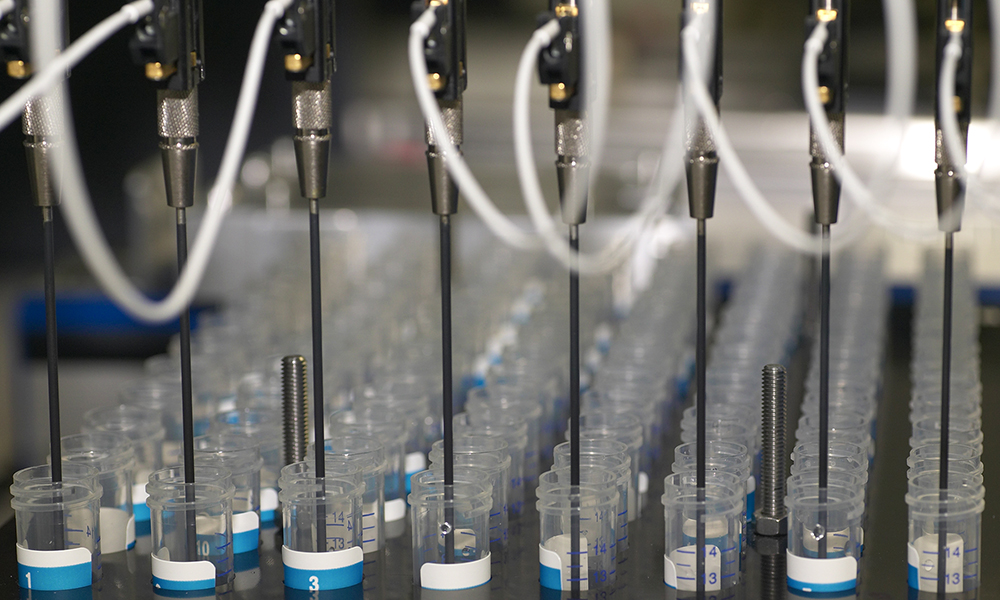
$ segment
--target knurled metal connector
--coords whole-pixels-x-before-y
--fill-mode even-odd
[[[580,225],[586,221],[590,172],[589,153],[589,135],[586,116],[583,112],[558,109],[555,112],[555,148],[557,156],[556,164],[562,220],[566,225]]]
[[[812,159],[810,164],[815,223],[822,225],[832,225],[838,220],[841,185],[811,123],[810,124],[810,154]],[[828,114],[831,134],[842,152],[844,145],[844,114],[840,113]]]
[[[441,216],[453,215],[457,212],[458,204],[458,189],[447,170],[444,155],[441,151],[435,133],[429,125],[425,125],[425,137],[427,144],[426,155],[429,173],[432,209],[435,214]],[[446,130],[451,142],[460,153],[464,134],[464,116],[462,100],[447,100],[437,99]]]
[[[54,184],[54,174],[52,168],[52,154],[58,150],[61,144],[63,127],[61,96],[54,93],[43,96],[33,97],[26,104],[22,119],[22,130],[25,135],[24,145],[26,154],[30,185],[34,203],[40,207],[51,207],[59,205],[59,193]]]
[[[157,120],[160,139],[159,145],[165,180],[167,203],[174,208],[190,208],[194,203],[198,146],[197,138],[200,130],[199,108],[197,86],[190,90],[175,90],[163,89],[157,90]]]
[[[303,197],[315,200],[326,196],[331,142],[330,129],[332,125],[331,93],[329,81],[314,83],[306,81],[292,81],[292,94],[293,124],[296,130],[293,140],[300,184],[300,192]]]

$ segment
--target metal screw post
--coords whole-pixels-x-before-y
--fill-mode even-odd
[[[787,531],[787,510],[784,505],[785,485],[786,370],[782,365],[770,364],[763,368],[762,403],[762,458],[759,507],[756,513],[756,534],[766,536],[785,535]]]
[[[284,443],[284,456],[285,464],[295,463],[306,459],[306,451],[308,444],[308,403],[306,369],[305,357],[293,355],[282,358],[282,388]]]

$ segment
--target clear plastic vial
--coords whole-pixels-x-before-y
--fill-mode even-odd
[[[356,466],[361,471],[364,485],[363,498],[363,533],[362,540],[365,553],[377,552],[384,547],[385,533],[385,481],[386,461],[384,447],[380,441],[374,437],[357,435],[345,435],[325,440],[324,444],[327,454],[338,457]],[[310,448],[308,455],[315,456],[315,448]]]
[[[787,581],[790,589],[805,592],[845,592],[856,588],[857,583],[858,565],[863,539],[861,523],[864,512],[864,491],[856,483],[846,487],[832,475],[847,475],[831,473],[830,485],[826,488],[825,497],[821,496],[817,476],[809,472],[790,477],[785,503],[789,511]]]
[[[617,552],[624,552],[629,548],[628,527],[630,508],[634,511],[635,495],[634,490],[630,495],[631,481],[630,459],[625,455],[605,455],[589,453],[584,453],[581,449],[580,464],[581,472],[594,471],[607,471],[614,474],[619,495],[619,504],[616,510],[616,546]],[[571,465],[571,457],[567,452],[555,453],[555,459],[553,471],[563,471],[569,469]]]
[[[539,546],[540,584],[543,588],[566,591],[579,591],[598,590],[614,586],[617,579],[616,568],[617,510],[620,500],[619,492],[614,485],[598,487],[587,485],[572,486],[567,479],[546,477],[550,472],[542,475],[537,492],[538,499],[536,504],[540,521],[540,542]]]
[[[133,470],[132,494],[133,512],[137,528],[148,533],[149,511],[145,503],[146,495],[145,487],[147,479],[151,473],[163,467],[162,453],[165,433],[159,412],[137,406],[125,405],[93,409],[84,414],[83,432],[107,432],[125,434],[131,440],[135,459],[135,466]]]
[[[225,432],[252,437],[260,446],[260,453],[263,463],[260,473],[261,484],[260,503],[260,518],[262,527],[281,523],[281,515],[276,513],[278,506],[278,495],[277,481],[281,470],[285,463],[283,455],[283,440],[281,428],[281,421],[277,410],[259,408],[240,408],[218,414],[212,432]]]
[[[290,464],[282,470],[280,500],[282,506],[284,583],[289,588],[300,590],[330,590],[347,588],[361,583],[363,576],[362,518],[364,485],[361,471],[354,465],[342,462],[331,461],[325,478],[315,478],[315,465],[313,460]]]
[[[525,487],[524,483],[525,465],[524,455],[527,444],[527,427],[525,423],[512,423],[506,424],[494,422],[471,424],[468,413],[460,413],[454,417],[454,432],[456,436],[483,436],[501,439],[506,442],[508,454],[511,460],[510,473],[510,484],[508,498],[509,518],[513,521],[519,519],[524,511],[525,499]]]
[[[424,589],[445,590],[461,590],[480,586],[489,582],[491,577],[489,514],[492,503],[492,490],[489,484],[464,478],[457,471],[454,485],[445,485],[443,471],[427,470],[414,475],[411,482],[412,490],[409,498],[412,532],[413,575],[415,584]]]
[[[906,499],[909,520],[908,551],[908,586],[914,590],[937,592],[940,578],[944,578],[945,592],[954,594],[979,588],[981,534],[981,519],[985,504],[981,476],[969,477],[957,476],[949,477],[949,486],[945,494],[940,490],[937,472],[918,475],[911,480]],[[944,548],[940,546],[940,535],[945,535]],[[943,560],[944,568],[940,568]]]
[[[704,583],[704,591],[716,591],[737,585],[739,581],[739,561],[742,541],[745,480],[730,473],[717,471],[706,473],[705,489],[698,490],[696,473],[680,473],[667,476],[664,481],[664,493],[660,500],[664,507],[665,531],[664,584],[681,591],[697,591],[699,575]],[[703,524],[705,541],[703,570],[699,569],[698,550],[699,523]]]
[[[133,547],[136,539],[132,496],[135,461],[132,444],[127,436],[121,433],[105,432],[95,432],[64,436],[61,441],[63,462],[79,463],[95,467],[99,471],[98,482],[102,486],[101,507],[101,548],[103,553],[121,552]]]
[[[456,441],[457,448],[454,454],[454,464],[456,468],[471,468],[482,472],[492,489],[492,504],[489,517],[490,550],[494,563],[504,557],[508,547],[508,515],[507,492],[509,488],[509,458],[505,453],[471,452],[461,452],[462,448],[468,449],[470,440],[475,443],[476,439],[460,438]],[[434,443],[430,456],[432,469],[443,469],[443,440]],[[483,441],[497,441],[506,446],[504,441],[487,438]]]
[[[330,428],[330,436],[335,438],[344,435],[361,435],[375,438],[383,444],[386,461],[386,466],[384,475],[385,501],[385,520],[387,524],[387,537],[398,537],[405,532],[406,505],[405,500],[405,450],[406,420],[388,415],[378,415],[343,411],[332,416]]]
[[[212,433],[195,439],[195,459],[197,464],[216,466],[229,470],[235,491],[233,501],[233,547],[235,555],[258,549],[260,537],[260,503],[261,489],[260,474],[263,463],[258,446],[252,438],[228,433]]]
[[[101,578],[100,506],[101,486],[97,481],[98,471],[92,466],[80,464],[63,464],[63,481],[53,484],[50,465],[31,467],[15,472],[10,490],[12,496],[11,505],[15,513],[18,573],[18,585],[26,590],[57,591],[88,587]]]
[[[168,469],[151,474],[147,487],[147,501],[151,514],[152,546],[151,554],[153,587],[174,592],[182,591],[207,590],[228,585],[234,580],[232,522],[233,485],[223,478],[213,482],[207,481],[192,483],[177,482],[175,473]]]

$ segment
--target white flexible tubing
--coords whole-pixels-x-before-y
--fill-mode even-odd
[[[433,133],[439,152],[443,155],[446,168],[470,206],[494,234],[507,244],[519,249],[533,249],[539,246],[537,236],[521,229],[500,211],[482,188],[453,142],[443,121],[440,110],[427,82],[428,73],[423,55],[423,45],[436,21],[435,9],[431,6],[410,27],[408,53],[411,75],[419,107]]]
[[[818,140],[827,158],[833,167],[834,173],[841,181],[845,194],[877,224],[892,233],[911,239],[923,241],[937,239],[940,234],[936,224],[926,225],[915,224],[883,206],[875,200],[872,194],[845,159],[829,128],[829,122],[819,96],[818,68],[817,63],[828,35],[826,22],[819,22],[805,43],[802,64],[802,91],[807,112]]]
[[[64,152],[57,153],[53,162],[60,183],[68,228],[85,262],[107,294],[125,311],[137,319],[153,323],[165,322],[174,318],[187,308],[193,299],[206,269],[223,220],[231,207],[231,193],[243,156],[256,105],[262,73],[275,23],[280,19],[293,0],[270,0],[265,6],[253,37],[238,101],[219,172],[209,195],[207,207],[188,261],[175,286],[163,301],[151,301],[131,283],[115,258],[100,230],[83,176],[78,149],[67,102],[63,102],[65,115]],[[32,36],[36,44],[57,47],[58,36],[54,37],[52,28],[38,27],[36,21]],[[36,0],[36,7],[59,14],[59,0]]]
[[[635,241],[663,205],[662,199],[676,184],[679,177],[679,168],[671,169],[672,164],[681,165],[681,152],[668,153],[670,148],[680,148],[680,131],[677,125],[682,119],[675,115],[673,122],[673,130],[667,139],[658,174],[651,183],[651,189],[643,201],[641,208],[622,225],[603,250],[594,254],[576,253],[577,265],[570,259],[575,254],[559,231],[558,225],[547,207],[539,180],[530,133],[530,95],[537,58],[540,51],[551,43],[560,30],[558,20],[551,20],[533,33],[521,56],[515,80],[513,111],[513,134],[516,166],[520,185],[525,204],[536,230],[545,243],[546,249],[567,268],[575,268],[584,274],[599,274],[611,270],[627,258]]]
[[[992,150],[1000,120],[1000,0],[989,0],[988,4],[989,10],[991,55],[990,92],[987,113],[987,117],[990,122],[989,134],[987,138],[987,148]],[[967,180],[969,196],[976,201],[977,207],[984,210],[990,217],[1000,218],[1000,198],[986,190],[988,186],[983,180],[982,169],[988,157],[992,158],[993,152],[983,152],[983,156],[975,167],[967,170]]]
[[[588,128],[589,140],[590,184],[596,182],[601,170],[610,111],[610,98],[612,87],[612,45],[610,5],[609,0],[587,0],[582,21],[585,36],[584,41],[584,81],[587,88],[585,107],[589,117]],[[593,184],[579,190],[594,189]]]
[[[152,0],[137,0],[124,6],[118,11],[100,22],[75,41],[48,63],[27,82],[0,104],[0,132],[20,116],[30,98],[43,95],[65,78],[66,72],[79,63],[104,42],[127,25],[135,23],[153,10],[154,5]]]
[[[16,6],[14,0],[0,0],[0,19],[6,14],[13,10]]]
[[[698,113],[702,116],[714,139],[721,164],[729,176],[740,197],[761,224],[779,241],[800,252],[808,254],[817,254],[821,252],[821,237],[806,233],[787,222],[776,209],[771,206],[750,177],[720,121],[705,81],[694,74],[702,73],[697,46],[701,34],[699,28],[704,20],[703,15],[698,15],[681,32],[685,65],[685,87]],[[850,242],[845,236],[834,240],[834,247]],[[855,227],[852,231],[860,229]]]
[[[955,91],[957,66],[962,55],[961,32],[952,32],[943,51],[937,100],[938,108],[938,117],[942,132],[944,145],[951,158],[952,165],[959,177],[967,179],[966,160],[966,151],[962,142],[957,117],[953,108]]]

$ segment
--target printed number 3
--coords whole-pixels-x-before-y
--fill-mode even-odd
[[[319,580],[317,576],[310,576],[308,582],[309,580],[309,591],[319,591]]]

